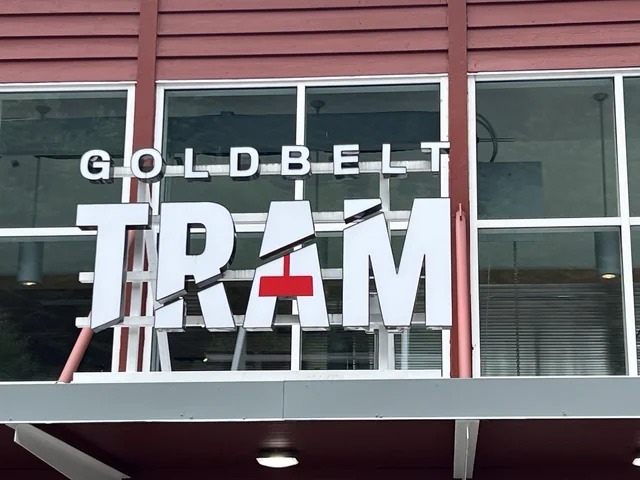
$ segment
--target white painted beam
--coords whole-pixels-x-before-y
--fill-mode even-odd
[[[454,453],[453,478],[464,480],[471,479],[473,475],[479,427],[479,420],[455,420]]]
[[[105,464],[49,434],[29,424],[12,425],[7,425],[15,430],[14,441],[38,458],[71,480],[118,480],[129,479],[130,477]]]

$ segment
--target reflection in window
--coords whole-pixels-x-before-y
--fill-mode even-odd
[[[638,364],[640,368],[640,341],[638,341],[638,336],[640,336],[640,227],[633,227],[631,233],[632,251],[633,273],[634,293],[636,333],[636,345],[638,357]]]
[[[625,114],[627,145],[628,173],[631,216],[640,216],[640,78],[625,78],[624,83]]]
[[[360,148],[360,162],[381,160],[382,143],[392,144],[392,161],[411,160],[429,160],[429,155],[420,152],[420,142],[440,140],[439,90],[437,85],[341,87],[316,87],[307,89],[306,143],[310,150],[312,162],[333,162],[333,145],[344,144],[358,144]],[[332,175],[314,175],[305,182],[305,197],[310,200],[314,211],[342,211],[344,198],[375,198],[379,196],[379,174],[361,174],[351,178],[336,178]],[[398,183],[404,190],[392,188],[392,208],[398,209],[409,203],[404,197],[415,197],[422,189],[438,192],[437,181],[432,174],[426,174],[430,177],[426,179],[415,175],[412,183]],[[427,186],[420,185],[424,179]],[[418,190],[413,191],[410,186]]]
[[[168,164],[183,165],[185,148],[193,148],[197,165],[229,165],[229,153],[232,146],[254,147],[259,153],[261,163],[280,163],[282,145],[295,145],[295,128],[296,94],[295,89],[171,91],[166,94],[165,155]],[[183,177],[167,178],[164,183],[164,201],[210,201],[220,203],[234,213],[267,212],[269,203],[276,200],[294,200],[294,182],[283,178],[279,175],[265,175],[257,181],[246,181],[232,180],[227,176],[214,176],[210,182],[187,182]]]
[[[65,226],[75,225],[76,206],[88,200],[92,203],[119,202],[121,194],[121,182],[117,181],[110,185],[94,185],[80,175],[80,159],[82,154],[91,149],[101,148],[109,152],[114,162],[121,165],[123,161],[126,108],[126,92],[98,92],[72,93],[52,92],[48,93],[13,93],[0,95],[0,205],[0,227],[22,227]]]
[[[203,329],[192,328],[180,333],[169,334],[169,338],[172,364],[172,371],[193,371],[202,370],[219,371],[240,370],[289,370],[291,366],[291,327],[275,327],[273,332],[248,332],[244,333],[236,332],[209,332]]]
[[[24,248],[25,242],[19,243],[16,239],[0,241],[0,257],[3,261],[0,265],[0,317],[0,381],[56,380],[61,372],[79,333],[75,325],[75,317],[87,317],[91,307],[92,286],[80,284],[78,280],[78,272],[93,270],[95,251],[95,239],[50,238],[44,243],[29,243],[33,248]],[[94,335],[78,371],[109,371],[111,367],[111,350],[113,330],[109,329]]]
[[[442,342],[441,331],[433,330],[428,330],[423,326],[414,326],[394,336],[395,368],[401,370],[442,370]]]
[[[375,341],[375,334],[358,331],[348,331],[333,327],[329,332],[302,332],[302,370],[343,370],[372,369],[376,368]]]
[[[477,123],[478,145],[477,151],[478,215],[479,219],[496,218],[586,217],[617,215],[616,164],[613,83],[612,78],[587,80],[533,81],[477,83]]]
[[[625,359],[619,250],[604,252],[595,250],[599,233],[619,234],[617,230],[559,232],[521,229],[523,230],[481,231],[479,239],[480,316],[481,366],[483,376],[604,375],[625,375]]]

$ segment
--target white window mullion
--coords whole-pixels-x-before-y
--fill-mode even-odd
[[[470,189],[469,202],[470,257],[469,269],[470,273],[471,319],[472,351],[472,377],[481,377],[480,313],[479,290],[479,276],[478,231],[477,202],[477,180],[476,121],[476,86],[475,77],[470,76],[468,80],[468,126],[469,166],[469,185]]]
[[[631,376],[638,376],[634,291],[633,268],[628,180],[625,119],[624,98],[624,77],[619,74],[614,76],[615,125],[616,129],[616,136],[618,196],[620,214],[622,219],[621,228],[622,273],[624,308],[624,330],[627,374]]]
[[[298,84],[296,88],[297,97],[296,108],[296,145],[302,146],[305,145],[306,113],[306,88],[304,84]],[[301,328],[299,322],[291,326],[291,348],[290,367],[292,371],[297,371],[301,369],[301,357],[302,353],[301,348]],[[295,180],[294,200],[304,200],[304,180]],[[292,315],[299,315],[297,300],[292,300]]]

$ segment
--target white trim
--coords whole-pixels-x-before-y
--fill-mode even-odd
[[[136,372],[138,367],[138,353],[139,349],[140,327],[138,326],[129,326],[128,335],[128,339],[126,359],[126,367],[125,371],[130,372]]]
[[[296,91],[296,130],[295,137],[296,145],[301,146],[305,145],[306,125],[306,88],[304,84],[298,84]],[[304,180],[299,180],[294,181],[294,200],[304,200]]]
[[[631,235],[628,177],[624,94],[624,80],[621,74],[614,77],[614,93],[617,164],[618,173],[617,180],[619,208],[622,219],[621,231],[622,273],[624,309],[623,310],[627,376],[638,376],[638,365],[636,335],[636,328],[634,296],[632,248]]]
[[[448,99],[449,93],[449,80],[447,76],[440,79],[439,89],[440,103],[440,141],[445,142],[449,142],[449,103]]]
[[[640,76],[640,68],[634,67],[633,68],[581,69],[549,70],[515,71],[483,72],[470,73],[469,75],[480,82],[491,81],[539,80],[554,79],[574,79],[597,78],[611,78],[616,75],[633,76]]]
[[[158,80],[156,84],[165,89],[232,89],[294,87],[299,85],[312,86],[381,85],[438,83],[443,78],[447,77],[446,73],[436,74],[396,75],[353,76],[315,77],[281,78],[234,79],[208,80]]]
[[[472,377],[481,377],[480,317],[479,294],[479,265],[478,242],[477,189],[477,183],[476,118],[476,97],[475,80],[471,75],[468,79],[468,125],[469,189],[469,215],[470,247],[469,265],[470,279],[471,319],[472,369]]]
[[[145,330],[145,334],[143,346],[142,371],[147,372],[152,371],[151,369],[153,348],[153,337],[155,334],[153,327]],[[147,295],[147,299],[151,296]]]
[[[154,329],[157,339],[157,352],[159,357],[160,363],[160,367],[161,371],[166,372],[172,372],[170,349],[169,350],[168,333],[165,331],[158,331]]]
[[[118,372],[120,364],[120,352],[122,332],[120,326],[114,326],[113,329],[113,341],[112,345],[111,366],[111,372]],[[90,320],[88,316],[87,319],[86,326],[90,328]]]
[[[582,227],[586,228],[599,227],[620,227],[623,220],[619,217],[593,217],[591,218],[543,218],[521,219],[504,219],[476,220],[477,229],[495,229],[518,228],[578,228]]]
[[[290,367],[291,371],[297,371],[301,370],[302,366],[302,348],[301,341],[302,331],[299,322],[291,325],[291,346]],[[292,300],[294,308],[292,314],[297,315],[298,313],[297,302]]]
[[[441,378],[441,370],[310,370],[290,371],[286,370],[274,371],[216,371],[152,372],[131,372],[121,373],[97,372],[75,373],[73,384],[130,383],[180,383],[203,382],[230,383],[248,381],[275,382],[283,382],[298,381],[303,382],[329,380],[374,380],[397,379],[424,379]]]
[[[443,378],[451,378],[450,371],[451,335],[451,331],[448,327],[447,329],[441,329],[441,344],[442,370],[442,374],[441,372]]]
[[[123,169],[129,169],[131,157],[133,153],[133,141],[135,118],[135,86],[130,86],[127,90],[126,119],[125,120],[125,138],[123,162]],[[128,203],[129,201],[131,178],[127,177],[122,177],[121,202]],[[118,178],[115,174],[115,168],[114,171],[114,178]]]
[[[9,238],[20,237],[20,239],[33,238],[40,238],[46,241],[46,237],[57,237],[55,238],[50,238],[51,241],[62,241],[67,240],[63,237],[89,237],[96,236],[97,232],[94,230],[82,230],[77,227],[36,227],[34,228],[0,228],[0,238]],[[74,240],[74,238],[69,238],[68,240]]]
[[[0,93],[16,92],[17,93],[44,92],[69,92],[80,91],[84,92],[89,91],[111,91],[126,90],[136,84],[132,81],[124,81],[120,82],[48,82],[26,83],[0,83]]]
[[[130,160],[133,153],[133,141],[135,114],[135,94],[136,86],[132,85],[127,88],[126,111],[125,125],[124,152],[123,165],[128,166],[130,165]]]

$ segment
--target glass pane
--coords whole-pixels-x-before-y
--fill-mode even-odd
[[[633,276],[634,290],[635,316],[636,332],[640,334],[640,227],[633,227],[631,236],[632,244]],[[640,342],[637,334],[636,338],[636,342],[638,358],[638,364],[640,368]]]
[[[259,258],[259,252],[262,240],[262,233],[243,233],[236,233],[236,248],[229,269],[232,270],[239,270],[254,269],[265,262]],[[192,255],[200,254],[204,251],[206,239],[204,233],[192,233],[189,238],[189,245],[188,253]]]
[[[607,375],[625,375],[625,359],[619,233],[617,229],[590,231],[582,230],[560,231],[522,229],[506,231],[480,231],[479,248],[481,369],[484,376]]]
[[[371,334],[360,331],[347,331],[333,326],[330,332],[302,332],[302,370],[340,370],[375,369],[375,334]]]
[[[343,237],[341,233],[330,236],[318,235],[316,241],[321,268],[342,268],[343,262]]]
[[[198,165],[224,164],[229,166],[229,153],[232,146],[253,147],[260,153],[260,163],[278,164],[281,160],[281,146],[295,144],[295,128],[296,94],[295,89],[263,89],[249,90],[170,91],[166,95],[165,152],[167,164],[183,164],[185,148],[193,148]],[[294,182],[283,178],[279,175],[265,175],[258,180],[237,181],[225,176],[214,176],[210,182],[189,182],[181,177],[167,178],[164,183],[164,201],[210,201],[220,203],[235,213],[266,212],[272,200],[294,200]]]
[[[640,216],[640,78],[625,78],[624,83],[625,115],[627,143],[628,172],[629,180],[630,208],[632,216]]]
[[[440,197],[440,177],[434,173],[428,172],[411,172],[404,178],[390,178],[390,190],[391,210],[411,210],[415,198],[436,198]],[[425,155],[426,159],[431,155]]]
[[[354,177],[337,178],[332,174],[315,174],[310,178],[305,181],[305,198],[311,202],[311,207],[314,212],[325,211],[342,211],[344,207],[344,199],[351,199],[374,198],[380,198],[379,188],[380,182],[380,178],[379,174],[368,173],[366,174],[362,173]]]
[[[57,93],[52,92],[39,94],[22,93],[10,94],[0,94],[0,205],[0,227],[75,226],[76,208],[79,203],[120,203],[122,182],[116,181],[112,184],[92,184],[80,175],[80,158],[87,150],[100,148],[109,152],[115,164],[121,165],[123,161],[126,109],[126,92]]]
[[[415,326],[403,332],[394,335],[395,365],[395,369],[405,370],[407,369],[442,370],[442,331],[428,330],[423,326]]]
[[[311,152],[311,160],[315,162],[333,162],[333,146],[341,144],[358,144],[360,148],[359,162],[380,161],[382,144],[391,143],[391,161],[429,159],[420,150],[420,142],[440,140],[439,89],[438,85],[391,86],[337,87],[319,87],[307,89],[306,143]],[[337,180],[332,174],[316,174],[305,182],[305,198],[310,200],[314,211],[342,211],[344,198],[375,198],[379,196],[379,174],[362,174]]]
[[[0,381],[57,380],[80,332],[75,326],[75,318],[89,315],[91,307],[92,285],[78,283],[78,272],[93,271],[95,252],[95,237],[84,238],[58,238],[40,242],[20,242],[16,239],[4,239],[0,244],[0,281],[3,285],[0,289]],[[108,329],[94,335],[78,371],[110,371],[113,329]]]
[[[478,215],[480,219],[496,218],[585,217],[614,216],[618,213],[617,198],[613,81],[609,79],[567,80],[477,83],[478,178]]]
[[[238,370],[290,370],[291,332],[290,327],[276,327],[273,332],[247,332],[243,343],[238,341],[238,332],[217,332],[213,333],[201,328],[191,328],[179,333],[172,333],[168,335],[170,346],[172,366],[173,371],[200,371],[204,370],[219,371],[227,371],[232,369],[232,361],[235,353],[238,359]]]

